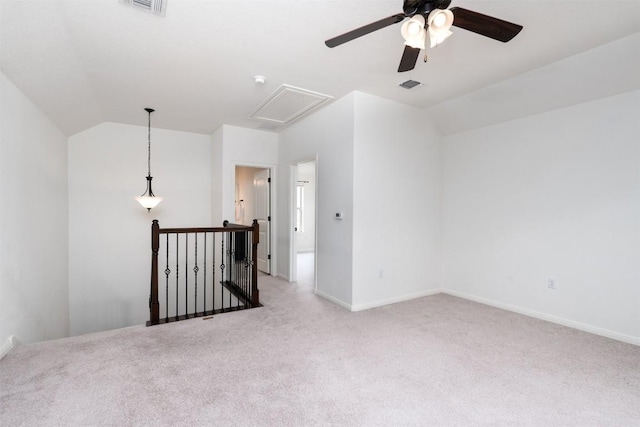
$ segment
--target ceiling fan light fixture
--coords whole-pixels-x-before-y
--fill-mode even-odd
[[[405,40],[404,44],[413,48],[422,49],[423,51],[426,47],[426,31],[422,30],[424,31],[417,37]]]
[[[401,33],[405,41],[405,45],[415,48],[425,49],[426,40],[425,19],[423,16],[418,14],[414,16],[403,24],[401,28]]]
[[[434,9],[429,15],[427,19],[427,23],[429,26],[429,28],[435,31],[445,31],[450,29],[453,24],[454,16],[450,10],[446,9]]]
[[[445,9],[434,9],[429,15],[427,20],[428,28],[428,32],[430,40],[430,47],[434,47],[443,42],[447,38],[453,34],[450,29],[453,24],[454,17],[452,11]]]
[[[433,33],[429,32],[430,43],[430,47],[433,48],[444,41],[445,40],[450,36],[453,35],[451,31],[447,30],[446,32],[442,32],[435,34],[431,34]]]
[[[325,41],[327,47],[332,48],[392,25],[402,22],[401,33],[405,41],[405,46],[397,72],[406,72],[414,69],[420,53],[425,47],[427,32],[429,36],[431,47],[435,47],[451,35],[450,28],[453,24],[454,18],[456,27],[502,42],[507,42],[513,39],[523,28],[523,26],[459,7],[448,8],[452,0],[404,0],[403,13],[393,15],[354,29]],[[429,23],[425,26],[425,16]]]

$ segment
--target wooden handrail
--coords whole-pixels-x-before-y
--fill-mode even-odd
[[[160,234],[172,234],[177,233],[179,234],[211,232],[229,232],[231,227],[235,231],[252,231],[253,227],[233,224],[228,227],[205,227],[183,228],[160,228],[159,231]]]

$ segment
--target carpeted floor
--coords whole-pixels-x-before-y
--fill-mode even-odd
[[[353,426],[389,425],[464,426],[474,425],[543,426],[640,426],[640,348],[442,294],[351,314],[311,294],[310,287],[291,284],[269,277],[261,277],[262,308],[148,328],[140,326],[17,347],[0,361],[0,426],[144,426],[259,425],[292,426],[329,425]]]

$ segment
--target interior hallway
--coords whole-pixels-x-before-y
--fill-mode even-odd
[[[314,272],[315,252],[302,252],[297,254],[297,283],[301,285],[307,285],[314,286],[314,278],[315,274]]]

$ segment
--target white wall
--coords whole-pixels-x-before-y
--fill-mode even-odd
[[[278,134],[271,132],[244,128],[228,125],[224,125],[212,135],[213,149],[213,157],[211,176],[213,201],[212,210],[212,217],[214,225],[221,226],[224,220],[234,221],[235,216],[235,169],[238,165],[262,167],[276,170],[278,161]],[[277,232],[277,225],[272,221],[271,228],[272,237],[271,250],[272,273],[277,263],[278,254],[273,239]],[[273,189],[276,184],[276,177],[272,175],[272,182],[271,203],[273,208],[277,202],[277,194]]]
[[[444,150],[444,284],[452,293],[632,342],[640,345],[640,125],[640,92],[636,91],[445,138]],[[557,290],[549,290],[546,280],[551,277],[557,279]]]
[[[607,97],[637,89],[640,85],[640,33],[636,33],[546,65],[534,69],[527,72],[445,101],[428,108],[425,113],[434,120],[443,134],[448,135],[504,122]]]
[[[67,336],[69,331],[69,314],[67,285],[68,273],[67,159],[66,136],[16,87],[0,72],[0,198],[2,205],[0,216],[0,344],[4,346],[9,336],[14,335],[23,342],[33,342]]]
[[[211,226],[220,226],[223,222],[222,200],[223,198],[223,151],[224,145],[223,132],[224,126],[218,129],[211,137],[211,148],[212,152],[211,163],[211,169],[210,173],[211,177],[211,209],[212,215],[211,222]]]
[[[291,231],[295,225],[293,217],[293,181],[292,166],[302,161],[307,161],[317,157],[317,187],[318,191],[317,228],[317,294],[348,308],[352,301],[353,199],[353,164],[354,94],[352,93],[332,103],[299,122],[292,125],[280,133],[277,215],[278,221],[277,248],[280,255],[277,265],[278,274],[288,280],[291,273]],[[334,218],[336,212],[342,212],[345,220],[339,221]]]
[[[211,136],[159,129],[151,129],[151,170],[154,193],[165,199],[149,213],[133,199],[145,191],[147,168],[147,127],[104,123],[69,138],[69,279],[70,323],[72,335],[145,323],[149,316],[148,305],[151,251],[150,246],[150,228],[153,219],[158,219],[161,227],[186,227],[209,226],[212,217],[211,206]]]
[[[422,110],[362,93],[356,93],[355,130],[353,273],[353,311],[435,293],[440,288],[441,270],[441,136]]]
[[[270,167],[276,167],[278,159],[278,134],[271,132],[249,129],[224,124],[222,128],[222,142],[223,146],[222,155],[222,218],[232,221],[235,216],[235,165]]]

